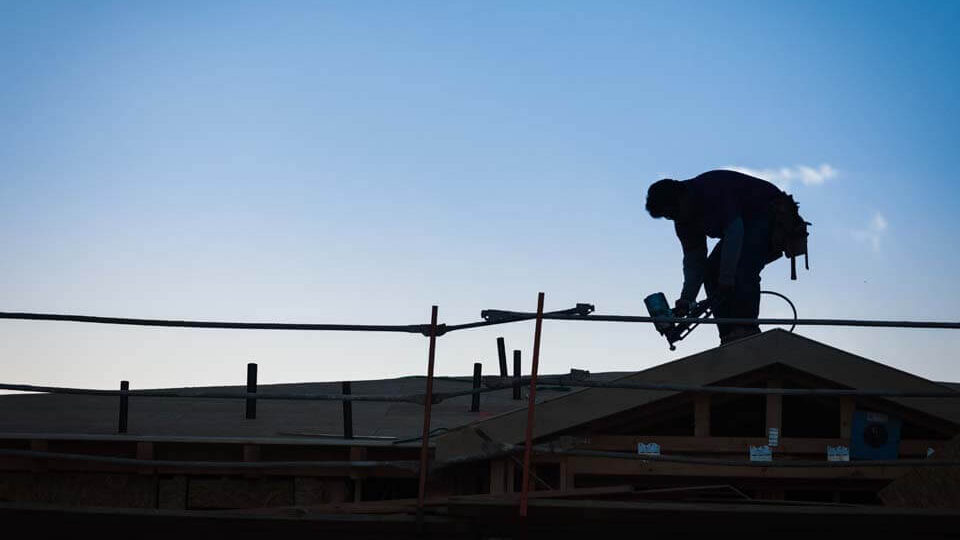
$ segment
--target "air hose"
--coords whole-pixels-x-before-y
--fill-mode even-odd
[[[778,292],[762,290],[760,294],[766,294],[776,296],[782,299],[787,302],[790,307],[792,311],[793,315],[794,324],[790,327],[789,332],[793,332],[796,326],[796,322],[798,318],[797,310],[793,302],[786,296]]]

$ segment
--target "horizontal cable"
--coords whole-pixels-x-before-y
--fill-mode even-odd
[[[804,319],[782,318],[760,318],[756,319],[746,318],[675,318],[640,316],[614,315],[603,315],[575,316],[563,314],[544,314],[544,319],[559,320],[578,320],[598,322],[670,323],[726,324],[737,325],[785,325],[877,327],[914,328],[941,329],[960,329],[960,322],[918,321],[864,320],[858,319]],[[536,314],[523,314],[532,318]]]
[[[87,316],[78,315],[12,312],[0,312],[0,319],[21,320],[38,320],[161,327],[264,330],[349,331],[416,333],[429,336],[431,331],[430,324],[397,325],[319,324],[287,323],[259,323],[149,319]],[[960,322],[940,321],[909,321],[842,319],[744,318],[682,318],[618,315],[578,314],[564,310],[560,312],[545,313],[542,318],[550,320],[569,320],[600,322],[703,324],[830,326],[947,329],[960,329]],[[487,320],[454,325],[439,324],[436,329],[437,336],[456,331],[533,320],[537,317],[534,313],[500,311]]]
[[[593,381],[563,376],[538,376],[538,386],[572,387],[728,394],[765,395],[893,397],[904,398],[960,398],[960,392],[950,390],[936,391],[918,391],[790,388],[705,386],[696,385]],[[144,390],[104,390],[0,383],[0,390],[76,395],[113,396],[192,399],[255,399],[301,401],[338,401],[405,402],[423,405],[425,401],[425,394],[401,394],[393,395],[371,394],[323,394],[305,393],[299,394],[237,391],[233,392],[187,392]],[[512,389],[515,384],[510,377],[485,377],[485,387],[452,392],[438,392],[433,395],[433,404],[454,398]],[[517,384],[528,387],[532,380],[526,375]]]
[[[0,456],[73,461],[93,462],[117,465],[143,467],[241,469],[280,469],[303,468],[369,468],[384,467],[419,470],[419,462],[411,460],[407,461],[400,460],[388,461],[286,461],[238,462],[204,461],[153,460],[80,454],[60,453],[24,450],[0,449]]]
[[[106,317],[60,314],[9,312],[0,312],[0,319],[53,321],[162,327],[233,329],[262,330],[298,330],[321,331],[355,331],[416,333],[429,335],[430,324],[408,325],[368,325],[346,324],[312,324],[290,323],[261,323],[173,320],[133,318]]]
[[[424,394],[389,395],[367,394],[311,394],[265,393],[240,391],[236,392],[176,392],[172,391],[136,390],[127,391],[71,388],[0,383],[0,390],[9,390],[58,394],[109,396],[149,397],[153,398],[210,399],[254,399],[306,401],[362,401],[385,402],[407,402],[421,404],[425,402]]]

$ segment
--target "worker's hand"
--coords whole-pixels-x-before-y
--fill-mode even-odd
[[[681,298],[675,302],[675,306],[672,311],[674,316],[678,318],[683,318],[687,316],[695,306],[697,304],[693,301],[686,300]]]

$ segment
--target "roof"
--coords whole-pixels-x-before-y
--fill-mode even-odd
[[[855,355],[781,329],[774,329],[751,337],[622,377],[617,381],[653,384],[681,384],[703,386],[717,383],[735,376],[779,364],[831,381],[848,388],[863,390],[932,391],[957,391],[952,388]],[[678,394],[679,392],[599,388],[588,388],[561,396],[554,396],[537,406],[534,438],[540,438]],[[472,427],[478,427],[493,440],[509,444],[522,443],[525,437],[526,411],[510,411],[492,418],[484,419],[437,437],[437,458],[442,459],[483,454],[483,441]],[[931,398],[889,398],[893,402],[955,424],[960,424],[960,400]]]
[[[635,373],[611,372],[590,374],[590,380],[705,385],[778,363],[857,389],[934,391],[958,390],[955,384],[933,382],[776,328],[759,335]],[[320,402],[259,400],[257,419],[244,419],[244,400],[130,397],[128,439],[183,437],[262,439],[324,439],[332,444],[342,432],[341,403],[332,400]],[[23,438],[35,433],[39,438],[116,435],[118,401],[116,397],[44,394],[0,394],[0,438]],[[464,455],[481,448],[479,438],[465,426],[480,426],[497,441],[519,443],[524,439],[527,400],[513,401],[510,388],[481,395],[481,412],[471,413],[469,396],[447,399],[432,407],[432,421],[439,458]],[[542,387],[538,388],[535,437],[541,437],[677,394],[676,392],[591,388],[569,391]],[[381,442],[418,437],[422,433],[423,407],[414,403],[353,402],[354,444],[359,444],[363,437],[379,437]],[[352,385],[353,394],[412,394],[424,392],[424,376],[412,376],[392,379],[355,381]],[[960,399],[907,398],[890,400],[960,425]],[[340,382],[261,385],[259,391],[273,393],[340,393]],[[439,377],[435,382],[436,393],[470,389],[471,377]],[[243,386],[184,388],[181,392],[242,391]]]
[[[203,437],[212,442],[225,437],[247,440],[269,438],[321,438],[332,443],[343,431],[341,402],[337,401],[302,401],[258,400],[256,420],[245,420],[245,402],[241,399],[182,398],[153,398],[131,396],[129,402],[128,441],[137,438]],[[31,434],[44,435],[37,438],[62,438],[67,435],[104,436],[117,434],[118,398],[109,396],[46,394],[0,394],[0,438],[25,438]],[[354,402],[352,409],[356,445],[363,437],[398,438],[414,438],[422,435],[423,406],[405,402]],[[482,394],[480,412],[470,412],[470,395],[448,399],[432,406],[431,428],[440,431],[455,428],[490,416],[526,406],[526,400],[513,401],[511,389]],[[416,394],[425,392],[425,376],[412,376],[400,378],[352,382],[352,394]],[[258,391],[271,394],[341,393],[340,381],[290,384],[260,385]],[[471,389],[472,377],[437,377],[434,392],[451,392]],[[212,391],[240,392],[246,387],[200,387],[175,389],[185,393]],[[610,381],[624,374],[616,373],[592,373],[591,378]],[[538,393],[538,401],[555,397],[560,389]]]

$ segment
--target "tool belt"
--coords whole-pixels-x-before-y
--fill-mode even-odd
[[[781,254],[791,259],[791,279],[796,281],[796,257],[804,255],[805,268],[809,271],[808,252],[808,228],[811,224],[801,217],[798,210],[799,206],[790,194],[782,192],[771,201],[769,209],[771,224],[771,240],[767,263],[771,262],[779,258]]]

